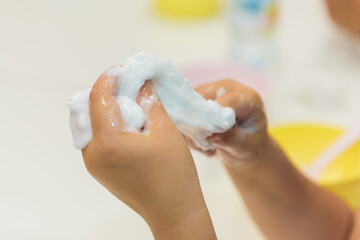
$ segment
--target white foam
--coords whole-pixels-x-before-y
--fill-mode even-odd
[[[139,92],[141,88],[147,80],[152,80],[154,86],[169,116],[183,134],[191,138],[196,145],[205,151],[215,149],[206,139],[214,133],[221,133],[225,132],[235,124],[235,113],[233,109],[226,107],[222,107],[212,100],[206,100],[199,94],[193,90],[185,77],[171,64],[169,60],[161,59],[150,53],[143,52],[127,59],[123,67],[114,67],[110,69],[105,73],[110,77],[117,77],[119,89],[116,97],[123,117],[128,126],[128,131],[140,130],[146,124],[147,115],[156,99],[143,100],[139,106],[136,102]],[[74,93],[67,105],[70,109],[71,113],[70,118],[70,125],[73,135],[75,148],[82,149],[92,140],[92,132],[89,114],[89,97],[90,89]]]
[[[225,94],[227,92],[225,88],[221,87],[218,89],[217,88],[217,93],[216,98],[218,98]]]

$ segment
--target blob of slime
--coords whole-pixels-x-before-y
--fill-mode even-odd
[[[105,73],[110,77],[116,77],[118,80],[118,92],[116,98],[123,117],[128,126],[127,131],[140,133],[139,130],[144,127],[147,120],[147,114],[151,107],[151,101],[147,101],[146,106],[139,106],[136,101],[141,88],[147,80],[152,80],[154,86],[168,114],[177,127],[181,132],[192,140],[194,144],[204,151],[213,150],[216,148],[206,139],[214,133],[224,133],[234,125],[236,121],[234,109],[227,107],[222,107],[216,102],[212,100],[205,100],[200,94],[193,90],[188,81],[171,63],[169,60],[157,58],[153,53],[141,52],[134,56],[127,59],[122,67],[118,66],[111,68]],[[83,149],[88,145],[92,138],[92,131],[89,113],[89,94],[92,89],[87,89],[76,93],[72,96],[67,105],[70,110],[70,125],[73,136],[74,144],[77,149]]]

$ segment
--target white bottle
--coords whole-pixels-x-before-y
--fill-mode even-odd
[[[273,46],[272,40],[277,16],[277,0],[232,0],[231,12],[233,35],[233,49],[232,53],[234,58],[244,64],[259,69],[266,69],[271,61]]]

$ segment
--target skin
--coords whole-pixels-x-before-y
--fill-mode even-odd
[[[90,94],[90,114],[93,131],[93,138],[89,145],[82,151],[85,164],[91,175],[119,199],[143,217],[152,231],[155,239],[217,239],[201,190],[194,162],[184,139],[166,113],[160,101],[156,102],[150,111],[148,125],[150,133],[146,135],[125,132],[126,127],[115,99],[117,79],[111,79],[104,74],[96,82]],[[216,151],[205,153],[209,155],[219,154],[225,167],[254,219],[266,238],[270,240],[315,240],[324,239],[331,240],[360,239],[360,222],[359,213],[353,213],[342,200],[309,181],[295,169],[282,151],[267,133],[267,123],[262,101],[256,92],[228,79],[214,83],[201,86],[196,90],[206,98],[216,100],[220,105],[232,107],[235,111],[237,118],[237,124],[224,134],[216,134],[208,139],[216,146]],[[142,89],[138,100],[156,94],[151,84],[147,82]],[[217,99],[216,93],[220,87],[228,91]]]
[[[358,210],[359,211],[355,212],[355,220],[353,228],[351,235],[349,239],[351,240],[355,240],[360,239],[360,211]]]
[[[360,0],[326,0],[327,2],[329,12],[332,19],[339,25],[350,33],[355,35],[360,36]]]
[[[268,134],[266,120],[261,99],[255,92],[231,80],[224,80],[215,83],[202,85],[196,90],[206,98],[217,101],[220,105],[232,107],[236,113],[238,124],[224,134],[218,135],[210,139],[217,147],[217,152],[221,157],[226,169],[243,199],[250,213],[266,238],[270,240],[317,240],[322,239],[333,240],[360,239],[358,221],[354,221],[354,215],[342,200],[311,182],[295,169],[281,149]],[[220,88],[225,88],[228,92],[216,99],[216,91]],[[248,131],[249,127],[258,130],[252,133]]]
[[[159,100],[154,105],[149,113],[149,135],[123,132],[127,127],[121,116],[121,112],[114,97],[117,87],[117,79],[112,79],[103,74],[96,82],[90,94],[90,115],[93,133],[93,138],[89,145],[82,150],[83,158],[87,169],[92,176],[115,196],[137,212],[147,223],[156,239],[201,239],[208,240],[217,238],[202,194],[195,165],[185,140],[168,116]],[[146,82],[141,91],[138,102],[143,98],[156,94],[150,82]]]

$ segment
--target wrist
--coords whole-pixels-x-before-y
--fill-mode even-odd
[[[242,164],[234,165],[225,164],[225,167],[232,177],[236,177],[241,183],[248,183],[252,184],[259,180],[261,180],[263,176],[266,176],[271,173],[276,172],[280,168],[281,168],[285,165],[291,165],[288,160],[286,156],[273,139],[268,135],[267,135],[263,143],[256,152],[249,154],[249,158]]]
[[[202,205],[195,209],[195,208],[186,214],[181,214],[181,218],[172,218],[166,221],[162,220],[153,222],[149,224],[151,230],[156,240],[168,240],[166,239],[179,240],[195,239],[204,240],[215,240],[217,239],[209,213],[204,202]],[[180,212],[184,210],[179,209]]]

